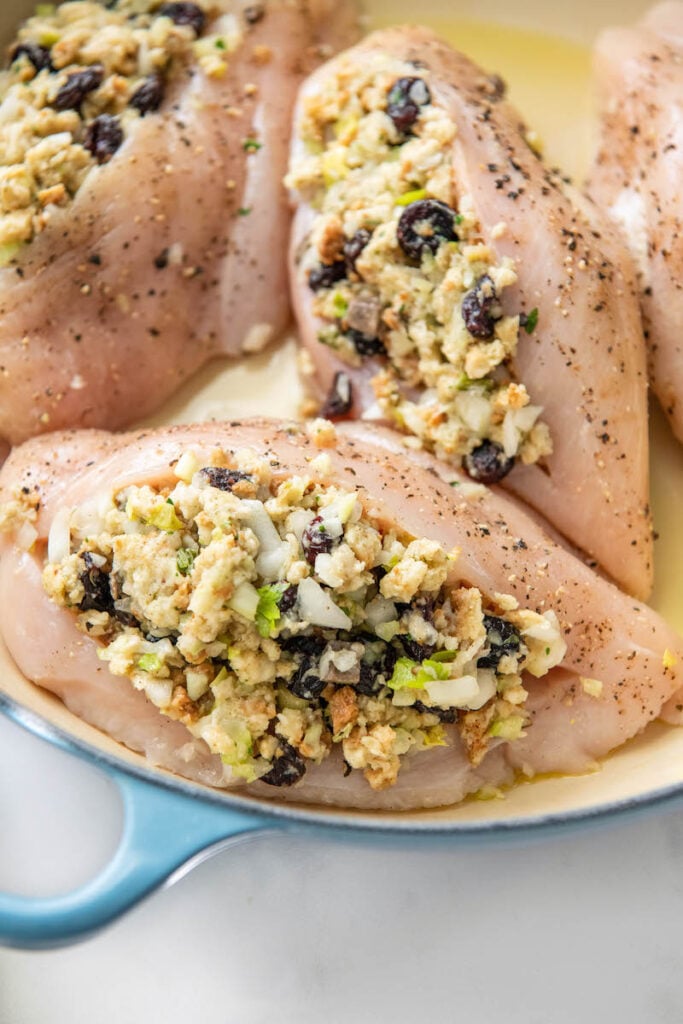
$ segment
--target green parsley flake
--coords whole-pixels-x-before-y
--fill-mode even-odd
[[[535,307],[526,317],[524,328],[528,334],[531,334],[537,326],[539,314],[538,308]]]

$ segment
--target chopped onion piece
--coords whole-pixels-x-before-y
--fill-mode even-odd
[[[444,708],[454,707],[469,708],[472,704],[477,702],[479,695],[479,684],[475,676],[467,675],[456,678],[435,681],[426,683],[424,687],[432,703]]]
[[[288,545],[282,541],[276,528],[262,502],[255,500],[243,500],[240,505],[241,510],[245,511],[244,521],[255,534],[259,542],[260,550],[255,563],[257,572],[267,582],[278,578],[283,567],[288,553]]]
[[[334,602],[328,593],[324,591],[317,582],[310,577],[306,577],[299,583],[298,592],[299,611],[301,618],[311,624],[326,628],[345,629],[351,629],[352,621]]]
[[[38,537],[38,532],[32,523],[26,519],[22,524],[16,536],[16,541],[17,545],[21,550],[30,551]]]
[[[315,565],[315,574],[323,583],[330,587],[335,588],[340,586],[344,583],[344,578],[335,567],[334,559],[329,553],[321,553],[316,556]]]
[[[561,634],[561,629],[556,614],[552,611],[548,611],[543,614],[543,621],[521,631],[529,650],[529,654],[524,663],[524,669],[537,678],[543,676],[552,668],[561,663],[568,647]]]
[[[397,617],[395,603],[379,595],[365,606],[365,613],[368,623],[373,627],[385,623],[394,621]]]
[[[296,509],[288,515],[286,522],[286,529],[292,532],[298,541],[301,542],[304,531],[315,517],[315,513],[306,509]]]
[[[497,691],[497,682],[495,673],[492,670],[482,669],[477,670],[477,679],[479,687],[479,693],[477,697],[469,702],[467,706],[468,710],[478,710],[496,695]]]
[[[205,673],[189,667],[185,674],[187,692],[190,699],[194,701],[198,700],[209,688],[209,681]]]
[[[60,562],[70,554],[70,523],[72,511],[70,508],[60,508],[55,515],[50,528],[48,539],[48,561],[53,564]]]
[[[174,471],[175,476],[186,484],[190,484],[194,476],[202,467],[199,457],[193,450],[186,450],[182,455],[176,464]]]
[[[144,691],[149,700],[156,706],[160,708],[168,707],[171,704],[173,685],[171,681],[150,680],[145,682]]]
[[[331,536],[340,536],[343,531],[340,526],[350,521],[356,510],[357,498],[356,492],[342,495],[334,499],[331,503],[320,510],[320,514],[324,521],[329,533],[331,523],[339,524],[340,532]]]

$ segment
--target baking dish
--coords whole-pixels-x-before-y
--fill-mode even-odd
[[[0,646],[0,710],[33,733],[106,771],[118,785],[124,802],[125,824],[119,847],[108,866],[90,883],[66,897],[35,899],[0,894],[0,941],[17,946],[43,948],[79,940],[110,922],[158,886],[173,881],[201,859],[226,844],[277,829],[326,830],[341,836],[350,832],[380,841],[461,842],[507,841],[546,835],[551,831],[599,822],[683,797],[683,731],[654,723],[643,735],[610,757],[598,772],[578,778],[548,778],[518,785],[504,800],[470,801],[458,807],[412,813],[365,813],[304,807],[211,790],[150,767],[144,760],[73,716],[57,699],[25,682]],[[514,7],[496,2],[487,6],[487,17],[526,29],[562,34],[576,43],[589,40],[601,23],[632,19],[645,4],[581,5],[580,14],[529,0]],[[157,419],[179,418],[216,413],[219,394],[230,395],[231,383],[250,370],[230,370],[216,381],[205,374]],[[680,455],[657,420],[656,458],[679,487],[683,477]],[[446,3],[433,0],[423,20],[447,31],[453,41],[479,38],[476,31],[454,28]],[[2,7],[0,31],[8,37],[15,22],[33,6],[16,0]],[[296,397],[290,392],[281,407],[274,410],[263,396],[242,401],[238,412],[261,412],[265,401],[271,412],[292,413]],[[415,17],[404,1],[390,6],[377,4],[372,11],[381,22]],[[668,605],[666,587],[655,596],[666,615],[676,618],[674,605]],[[251,386],[269,372],[265,358],[253,370]],[[462,2],[457,17],[475,16],[477,4]],[[291,348],[274,356],[292,372]],[[235,404],[226,398],[224,413],[235,415]],[[480,39],[494,39],[494,31],[481,29]],[[665,584],[670,585],[674,572],[668,567]],[[675,563],[675,552],[668,547],[669,561]],[[660,553],[660,569],[667,558]],[[543,46],[542,35],[534,43]]]

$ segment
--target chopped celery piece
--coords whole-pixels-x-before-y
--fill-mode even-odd
[[[137,667],[143,671],[151,673],[156,673],[162,668],[162,662],[158,655],[154,654],[144,654],[137,660]]]
[[[448,678],[450,673],[447,665],[432,659],[427,659],[421,663],[408,658],[399,658],[396,663],[393,674],[387,685],[394,690],[403,688],[420,689],[427,683]]]
[[[184,524],[177,516],[174,505],[168,501],[153,508],[150,512],[147,523],[164,532],[171,533],[176,532],[184,528]]]
[[[255,614],[256,625],[261,636],[265,638],[272,636],[276,624],[281,618],[279,604],[283,591],[283,585],[266,585],[257,589],[258,603]]]
[[[395,205],[400,206],[407,206],[414,202],[424,199],[426,197],[427,193],[426,189],[422,188],[423,189],[418,189],[407,192],[395,199]]]

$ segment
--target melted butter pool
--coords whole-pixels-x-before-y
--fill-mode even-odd
[[[562,38],[493,23],[427,18],[423,22],[488,70],[500,74],[507,81],[511,100],[541,139],[546,159],[580,182],[589,164],[595,133],[595,116],[592,91],[590,47]],[[273,350],[235,364],[227,360],[215,361],[194,378],[146,425],[260,415],[295,417],[303,396],[296,370],[296,346],[290,337]],[[653,407],[651,428],[652,448],[652,499],[657,540],[655,546],[655,589],[652,603],[674,626],[683,631],[683,587],[677,573],[683,570],[683,532],[679,511],[683,506],[683,447],[675,442],[659,410]],[[369,28],[381,27],[397,22],[391,15],[391,0],[373,0]]]

